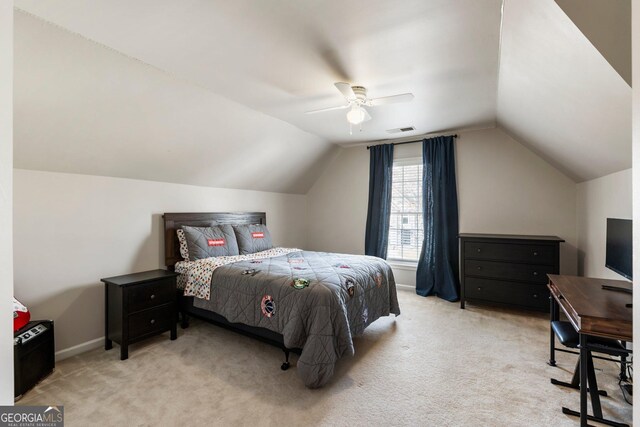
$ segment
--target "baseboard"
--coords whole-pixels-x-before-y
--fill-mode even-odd
[[[89,351],[102,346],[104,342],[104,337],[94,339],[62,350],[55,352],[55,358],[56,362],[60,361],[73,356]]]
[[[101,347],[104,343],[104,336],[96,339],[85,342],[62,350],[55,352],[55,358],[56,362],[63,360],[94,349]],[[415,286],[408,285],[402,284],[396,284],[397,289],[404,291],[410,291],[415,292]]]

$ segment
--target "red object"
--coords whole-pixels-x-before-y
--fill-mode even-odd
[[[251,233],[253,238],[264,238],[264,233],[262,232],[253,232]]]
[[[225,244],[225,240],[223,239],[209,239],[207,240],[208,246],[224,246]]]
[[[30,313],[26,307],[13,297],[13,306],[14,328],[14,332],[15,332],[24,327],[30,320]]]

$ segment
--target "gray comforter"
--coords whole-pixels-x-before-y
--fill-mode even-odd
[[[298,372],[307,387],[314,388],[323,386],[333,376],[335,362],[344,355],[354,355],[352,337],[363,333],[366,327],[381,316],[400,313],[392,270],[384,260],[375,257],[304,251],[280,256],[258,260],[237,262],[217,268],[212,275],[210,300],[194,298],[194,306],[218,313],[231,322],[269,329],[283,335],[285,346],[289,348],[302,348],[302,353],[297,364]],[[307,288],[297,289],[292,286],[294,278],[305,278],[311,281]]]

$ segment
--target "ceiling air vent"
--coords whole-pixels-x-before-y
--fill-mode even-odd
[[[406,127],[391,129],[387,130],[388,133],[393,134],[416,131],[414,130],[416,129],[412,126],[410,127]]]

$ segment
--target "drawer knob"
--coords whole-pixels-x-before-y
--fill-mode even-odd
[[[533,254],[533,256],[538,256],[538,252],[534,251]]]
[[[533,294],[533,298],[538,298],[538,294]]]
[[[480,287],[478,287],[477,290],[480,291],[483,289]]]
[[[479,265],[477,268],[478,271],[481,271],[482,269],[481,265],[480,267]]]
[[[477,253],[481,253],[481,249],[479,247],[477,250]]]
[[[150,297],[150,299],[153,299],[151,300],[155,299],[155,294],[152,294]]]
[[[151,319],[150,322],[150,324],[155,324],[155,319]]]
[[[534,276],[538,276],[538,272],[536,271],[534,271],[533,274]]]

